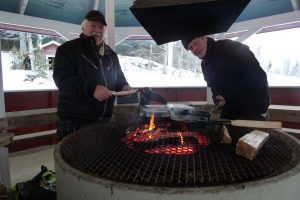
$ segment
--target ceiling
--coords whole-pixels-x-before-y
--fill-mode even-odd
[[[4,11],[18,14],[23,10],[19,8],[22,1],[24,6],[26,5],[23,11],[25,15],[48,19],[65,22],[76,24],[80,24],[86,13],[93,8],[95,0],[27,0],[4,0],[0,0],[0,11]],[[297,10],[299,10],[300,0],[252,0],[236,21],[239,22],[279,14],[290,12]],[[140,25],[128,8],[133,4],[134,0],[115,0],[115,9],[116,27],[135,27]],[[104,13],[105,4],[105,0],[100,0],[98,9]]]

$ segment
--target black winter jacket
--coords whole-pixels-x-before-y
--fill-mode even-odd
[[[229,40],[223,40],[215,41],[208,37],[207,48],[207,53],[201,63],[203,74],[208,86],[212,88],[213,98],[215,100],[216,95],[221,95],[225,98],[226,102],[223,112],[229,114],[230,118],[234,118],[253,114],[261,114],[266,112],[270,103],[269,89],[266,74],[253,54],[250,50],[249,47],[241,43]]]
[[[111,117],[112,115],[114,103],[114,96],[105,101],[99,102],[93,95],[97,84],[102,85],[113,91],[120,91],[124,85],[128,84],[121,69],[117,55],[109,46],[105,44],[105,51],[104,56],[99,56],[94,39],[81,34],[79,38],[66,42],[57,49],[54,64],[53,76],[55,83],[59,90],[58,108],[57,113],[60,120],[87,121],[92,121],[100,117]]]

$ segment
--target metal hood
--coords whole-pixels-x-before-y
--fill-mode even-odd
[[[130,10],[145,29],[152,37],[158,45],[191,37],[192,36],[208,35],[227,31],[250,1],[251,0],[136,0]]]

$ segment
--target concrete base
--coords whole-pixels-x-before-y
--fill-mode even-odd
[[[197,200],[201,199],[210,200],[225,200],[234,199],[251,200],[255,199],[272,200],[294,200],[299,199],[300,193],[299,186],[300,178],[300,174],[286,173],[280,176],[265,180],[244,184],[240,184],[227,186],[200,188],[164,188],[150,187],[126,184],[122,184],[95,178],[90,176],[84,175],[84,178],[79,178],[76,170],[72,171],[64,169],[57,161],[57,156],[55,169],[57,176],[57,196],[59,200],[93,200],[97,199],[106,200],[141,200],[158,200],[162,199],[167,200],[182,199]]]

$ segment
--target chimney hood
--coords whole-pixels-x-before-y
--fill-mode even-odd
[[[130,9],[133,14],[139,22],[151,36],[155,42],[159,45],[170,42],[179,40],[193,36],[208,35],[227,31],[250,1],[251,0],[136,0],[133,4]]]

